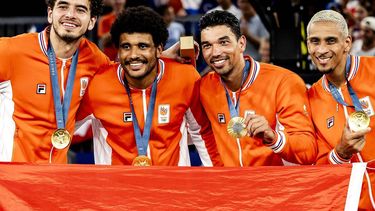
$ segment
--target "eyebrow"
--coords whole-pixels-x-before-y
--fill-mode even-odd
[[[220,41],[225,40],[227,39],[230,39],[229,36],[224,36],[217,39]],[[203,41],[202,40],[201,45],[205,44],[209,44],[209,42],[207,41]]]
[[[81,8],[87,11],[88,11],[88,10],[87,6],[82,4],[77,4],[79,5],[75,5],[76,7]],[[62,1],[57,2],[57,5],[69,5],[69,2],[67,1],[62,0]]]

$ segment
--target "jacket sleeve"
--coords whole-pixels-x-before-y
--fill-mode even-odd
[[[309,102],[307,95],[307,90],[303,81],[298,75],[293,73],[285,76],[281,81],[278,87],[276,98],[277,108],[277,124],[275,128],[277,139],[270,147],[275,153],[279,153],[283,159],[289,162],[300,164],[311,164],[315,163],[317,152],[317,147],[314,129],[311,118]]]
[[[316,162],[316,164],[345,164],[350,163],[350,160],[348,160],[341,158],[338,154],[335,149],[330,146],[327,141],[325,141],[323,137],[318,133],[317,134],[317,140],[318,154]]]
[[[11,76],[11,71],[12,73],[11,66],[12,61],[13,63],[13,59],[14,57],[12,55],[13,47],[12,49],[10,42],[11,40],[12,39],[3,37],[4,38],[0,38],[0,82],[10,80]]]
[[[201,104],[199,94],[199,80],[194,84],[193,94],[191,98],[190,107],[187,111],[185,115],[187,120],[188,128],[188,132],[192,142],[195,146],[198,152],[203,165],[204,166],[223,166],[216,144],[213,132],[208,118]]]

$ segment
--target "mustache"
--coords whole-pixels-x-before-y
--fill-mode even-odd
[[[145,64],[148,62],[146,59],[136,58],[134,59],[128,59],[123,62],[125,63],[123,64],[128,65],[133,62],[139,62]]]

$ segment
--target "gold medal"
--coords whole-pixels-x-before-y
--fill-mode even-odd
[[[51,137],[51,141],[54,148],[59,149],[63,149],[67,147],[70,143],[71,141],[71,137],[68,131],[65,129],[60,128],[60,129],[55,130]]]
[[[241,138],[247,135],[247,131],[245,123],[245,119],[241,117],[233,117],[229,122],[227,126],[227,130],[229,134],[230,135],[235,138]]]
[[[143,155],[140,155],[138,156],[133,160],[132,165],[135,166],[150,166],[152,165],[151,161],[147,156]]]
[[[370,122],[370,118],[369,117],[365,112],[361,111],[355,111],[357,112],[353,112],[349,117],[348,123],[350,128],[353,132],[357,132],[357,131],[365,129],[369,126]]]

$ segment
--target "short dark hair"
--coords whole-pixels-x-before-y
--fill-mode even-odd
[[[200,31],[201,31],[208,27],[212,27],[221,25],[225,25],[230,28],[231,32],[232,31],[238,40],[241,37],[240,24],[239,20],[232,14],[228,12],[224,11],[215,10],[206,14],[200,18],[199,25]]]
[[[102,12],[103,7],[103,3],[102,0],[89,0],[90,4],[90,11],[91,17],[98,17]],[[53,9],[56,2],[56,0],[46,0],[47,6]]]
[[[170,6],[165,4],[163,5],[161,5],[154,10],[160,15],[163,16],[165,15],[167,11]]]
[[[151,34],[155,46],[163,45],[164,47],[168,37],[168,33],[166,25],[163,20],[162,17],[150,8],[143,6],[139,6],[137,7],[132,7],[127,9],[118,16],[116,20],[113,24],[111,30],[111,35],[112,41],[116,47],[118,47],[121,34],[126,33],[132,34],[133,33],[146,33]]]

